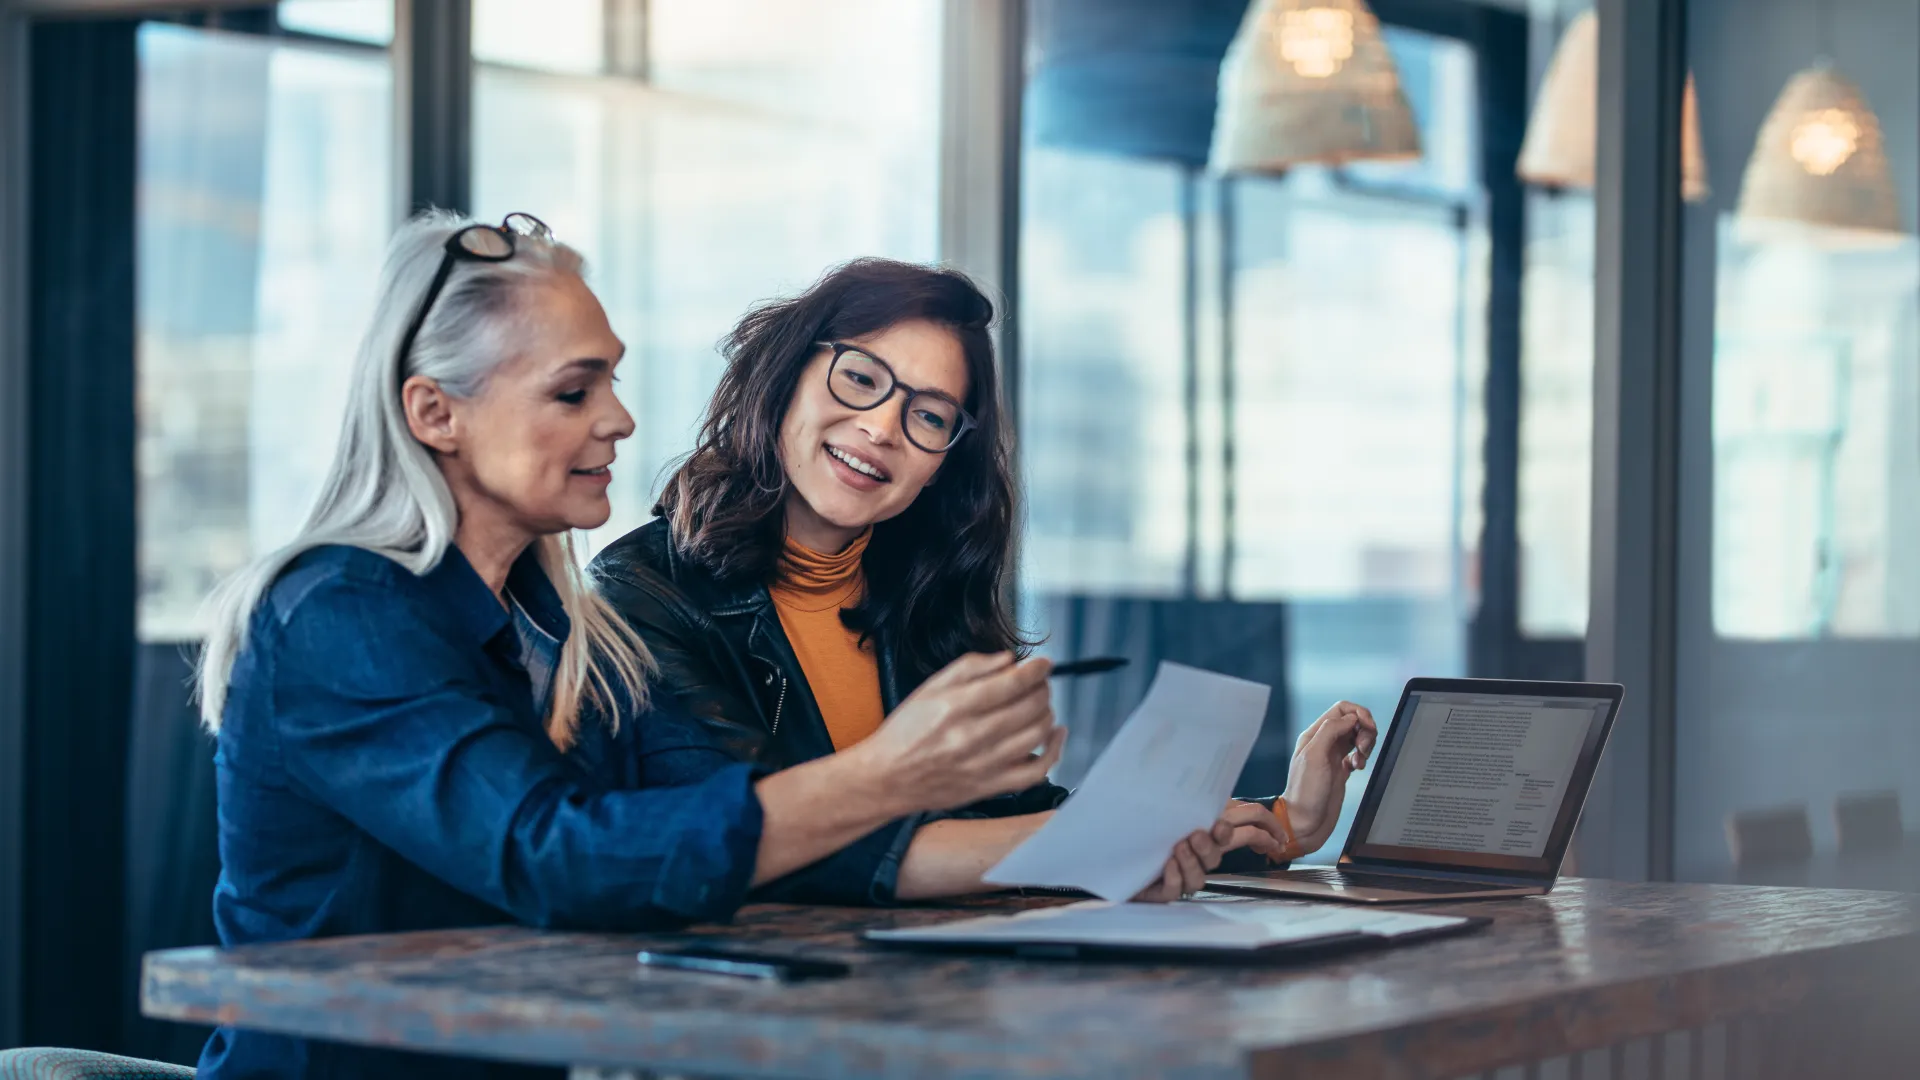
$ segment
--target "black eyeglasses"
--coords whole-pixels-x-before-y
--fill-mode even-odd
[[[500,226],[477,224],[465,226],[447,239],[440,264],[399,346],[397,369],[404,381],[407,359],[432,307],[458,261],[503,262],[515,255],[518,237],[525,237],[545,243],[553,243],[553,233],[546,224],[530,214],[515,212],[507,215]]]
[[[880,407],[899,389],[906,392],[902,405],[902,430],[911,444],[928,453],[945,453],[976,423],[958,402],[942,391],[917,389],[900,382],[887,362],[849,343],[821,341],[816,346],[834,350],[828,373],[828,389],[836,401],[852,410],[867,411]]]

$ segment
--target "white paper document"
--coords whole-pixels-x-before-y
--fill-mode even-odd
[[[983,880],[994,885],[1080,888],[1108,900],[1127,900],[1158,878],[1175,843],[1192,832],[1210,827],[1222,812],[1262,726],[1271,689],[1265,685],[1163,661],[1145,697],[1089,771],[1084,781],[1044,826],[987,872]]]
[[[1389,938],[1458,925],[1461,918],[1292,901],[1197,902],[1156,905],[1089,902],[1027,911],[1014,915],[971,918],[931,927],[867,932],[867,938],[879,941],[960,944],[1048,944],[1244,950],[1360,934]]]

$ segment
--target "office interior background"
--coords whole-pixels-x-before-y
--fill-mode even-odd
[[[720,366],[714,343],[753,301],[799,289],[836,261],[867,254],[960,265],[996,294],[1026,509],[1017,585],[1023,619],[1056,656],[1124,653],[1127,673],[1062,687],[1057,707],[1074,733],[1058,779],[1080,776],[1165,658],[1259,679],[1275,693],[1242,793],[1273,794],[1303,724],[1342,696],[1386,714],[1416,674],[1623,681],[1628,700],[1578,841],[1581,874],[1734,881],[1729,817],[1783,806],[1807,820],[1816,852],[1836,847],[1835,803],[1867,791],[1920,805],[1920,8],[1913,0],[1600,0],[1370,0],[1378,31],[1344,0],[1302,4],[1294,66],[1329,87],[1320,124],[1391,122],[1397,85],[1411,151],[1400,160],[1209,166],[1231,100],[1242,0],[289,0],[274,4],[0,1],[0,1046],[47,1042],[191,1062],[203,1033],[138,1018],[135,979],[142,951],[212,941],[213,765],[185,687],[204,597],[221,576],[292,535],[326,464],[385,238],[413,206],[536,213],[588,256],[592,282],[629,350],[620,389],[639,426],[616,470],[613,520],[587,538],[589,551],[647,520],[662,469],[685,449]]]

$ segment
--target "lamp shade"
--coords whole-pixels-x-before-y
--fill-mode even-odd
[[[1737,211],[1741,226],[1751,234],[1765,224],[1787,222],[1815,226],[1864,241],[1890,237],[1903,229],[1878,120],[1856,85],[1824,65],[1798,72],[1788,83],[1765,120],[1744,175]]]
[[[1276,172],[1304,162],[1335,164],[1354,160],[1415,158],[1421,153],[1418,131],[1376,18],[1363,0],[1253,0],[1220,65],[1218,102],[1209,165],[1220,172]]]
[[[1594,185],[1597,149],[1597,106],[1599,23],[1596,12],[1587,9],[1570,22],[1542,80],[1515,171],[1522,180],[1543,186],[1588,189]],[[1710,194],[1702,144],[1694,79],[1690,73],[1683,92],[1681,141],[1683,198],[1696,202]]]

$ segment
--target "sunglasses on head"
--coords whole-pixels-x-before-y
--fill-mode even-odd
[[[553,232],[544,222],[530,214],[517,212],[506,215],[501,225],[472,224],[462,228],[447,239],[440,264],[399,346],[396,367],[404,379],[407,359],[432,307],[446,284],[456,263],[463,261],[498,263],[509,259],[517,252],[517,239],[523,237],[550,244],[554,239]]]

